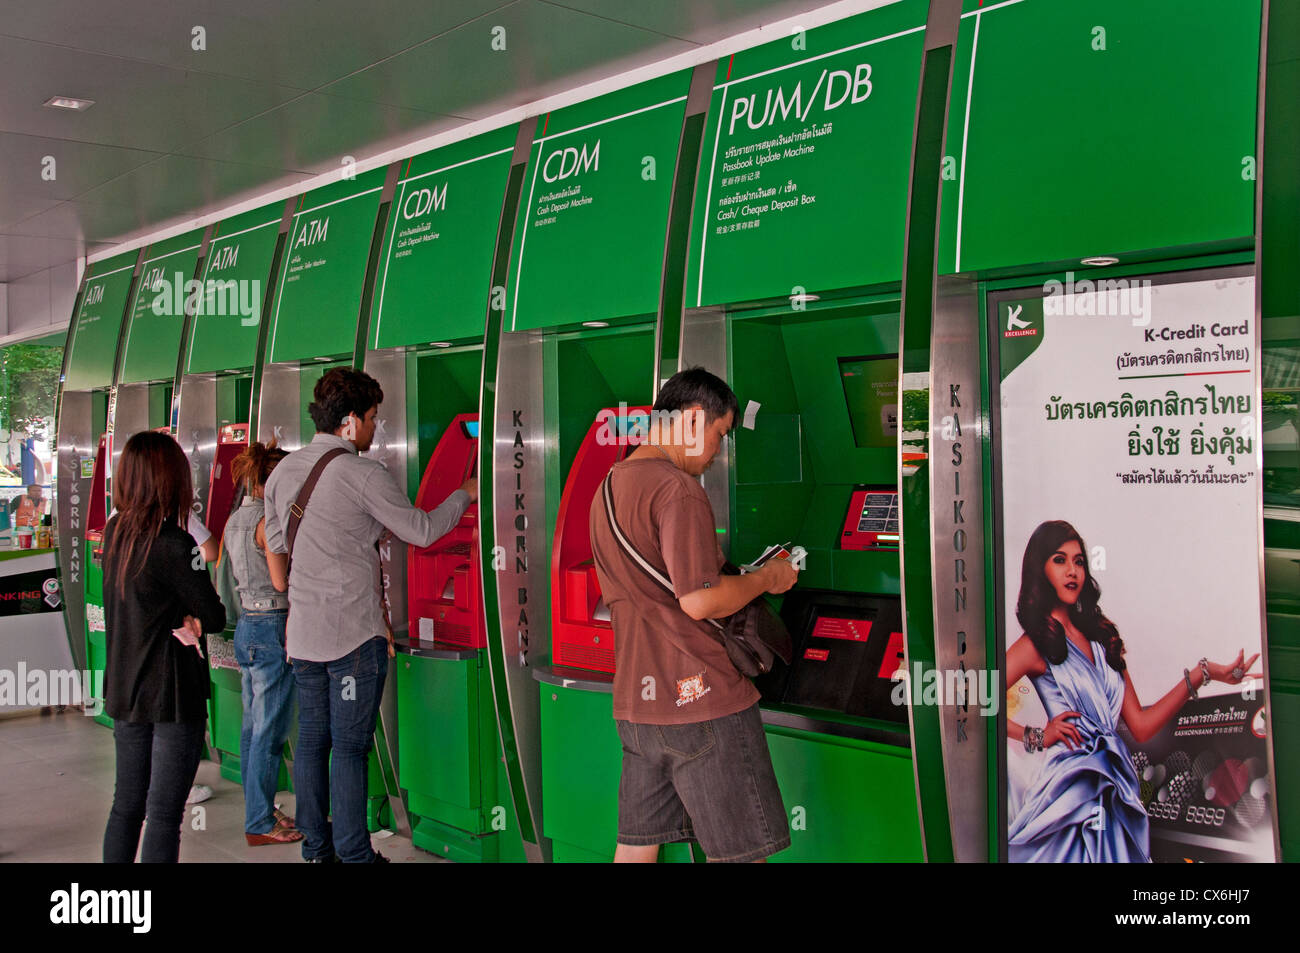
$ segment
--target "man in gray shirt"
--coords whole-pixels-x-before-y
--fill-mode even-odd
[[[325,453],[338,447],[348,451],[325,465],[298,526],[291,563],[286,644],[299,694],[299,736],[294,765],[297,828],[304,833],[303,857],[309,861],[381,862],[385,859],[371,848],[365,821],[367,758],[389,664],[387,632],[378,584],[380,564],[375,544],[385,530],[413,546],[426,547],[454,528],[478,492],[472,478],[431,513],[413,506],[382,463],[357,455],[369,448],[376,429],[375,418],[384,393],[374,378],[353,369],[337,368],[326,373],[316,385],[309,410],[318,431],[310,444],[281,460],[265,486],[265,533],[269,550],[286,553],[290,512],[311,470]]]

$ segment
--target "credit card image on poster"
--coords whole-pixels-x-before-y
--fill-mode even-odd
[[[1140,796],[1150,820],[1150,844],[1152,861],[1177,863],[1186,861],[1269,862],[1274,859],[1272,832],[1273,794],[1267,769],[1266,718],[1262,691],[1253,699],[1249,690],[1189,701],[1158,735],[1142,745],[1126,737],[1140,786]]]

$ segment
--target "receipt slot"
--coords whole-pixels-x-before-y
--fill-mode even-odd
[[[645,440],[650,420],[648,407],[606,408],[598,412],[578,451],[561,496],[551,565],[552,603],[552,645],[554,665],[614,673],[614,635],[608,609],[601,594],[594,565],[589,530],[590,511],[601,484],[611,468]]]
[[[483,616],[479,549],[477,545],[477,502],[468,507],[456,527],[425,549],[408,548],[408,600],[411,634],[420,640],[475,650],[486,648],[485,624]],[[455,417],[437,446],[423,475],[415,502],[421,509],[432,510],[475,473],[478,450],[478,414],[463,414]]]

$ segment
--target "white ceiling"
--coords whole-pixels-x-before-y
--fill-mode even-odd
[[[825,5],[824,0],[379,0],[99,0],[0,0],[0,284],[107,250],[127,237],[220,210],[234,203],[338,168],[341,156],[365,157],[706,45]],[[42,106],[54,94],[90,99],[96,104],[82,114]],[[495,27],[504,27],[505,51],[491,48]],[[206,49],[194,50],[194,27],[204,28]],[[54,156],[54,179],[41,176]]]

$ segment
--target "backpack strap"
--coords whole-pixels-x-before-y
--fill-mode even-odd
[[[612,532],[625,552],[631,559],[650,579],[675,598],[676,594],[669,578],[637,550],[623,532],[616,519],[612,490],[612,469],[602,483],[602,491],[607,518]],[[719,633],[723,630],[724,626],[715,619],[706,619]]]
[[[289,562],[291,565],[295,539],[307,505],[319,479],[326,466],[340,455],[350,453],[344,448],[337,447],[324,453],[312,468],[295,501],[291,506],[286,528],[286,542]]]

